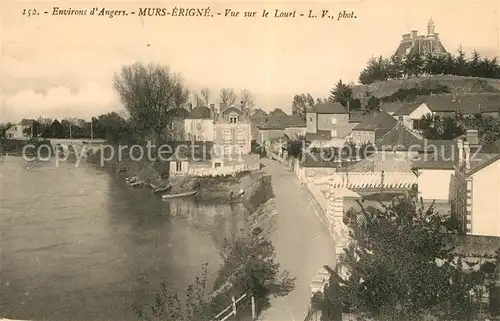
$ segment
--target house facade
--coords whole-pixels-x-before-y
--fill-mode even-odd
[[[214,141],[214,121],[212,113],[209,107],[195,107],[189,114],[184,121],[184,136],[186,140],[191,141]]]
[[[185,127],[185,121],[187,117],[191,114],[184,108],[174,108],[169,111],[169,115],[170,123],[167,125],[166,134],[169,141],[183,141],[187,139],[185,136],[186,132]],[[199,135],[202,136],[204,135]]]
[[[479,154],[471,153],[471,148],[469,142],[457,139],[458,157],[458,161],[455,167],[455,192],[456,196],[455,213],[457,219],[464,233],[474,235],[500,237],[500,153],[486,154],[487,153]]]
[[[380,111],[371,116],[355,126],[352,131],[351,138],[354,143],[358,146],[362,146],[364,144],[369,143],[373,144],[374,142],[382,137],[397,125],[397,120],[389,114],[384,111]]]
[[[484,117],[489,116],[496,118],[500,116],[500,95],[493,93],[475,94],[443,94],[427,96],[417,96],[415,101],[425,103],[432,112],[432,113],[441,117],[453,117],[458,113],[464,116],[472,116],[480,114]]]
[[[422,127],[422,118],[426,115],[432,115],[433,113],[425,103],[418,102],[406,104],[396,111],[393,115],[394,118],[398,120],[401,119],[403,124],[409,129],[419,131]]]
[[[17,124],[12,126],[6,130],[6,137],[10,139],[17,139],[24,140],[33,138],[34,135],[33,135],[36,130],[36,121],[32,119],[24,119],[19,123]]]
[[[220,110],[216,115],[214,123],[214,143],[215,153],[223,155],[237,155],[248,154],[251,150],[252,130],[252,126],[248,112],[241,106],[238,107],[233,106]]]
[[[343,146],[349,139],[352,130],[357,124],[350,122],[349,112],[339,103],[319,103],[306,113],[306,131],[305,136],[307,141],[311,143],[310,147],[318,147]]]

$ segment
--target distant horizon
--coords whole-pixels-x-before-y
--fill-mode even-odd
[[[22,3],[4,2],[3,43],[2,106],[0,121],[17,123],[24,118],[76,118],[89,119],[110,112],[124,110],[112,86],[113,73],[120,71],[121,66],[135,62],[167,64],[172,71],[181,74],[188,89],[192,92],[208,86],[212,92],[212,103],[217,104],[220,88],[234,88],[237,94],[243,89],[249,89],[255,96],[256,107],[268,112],[278,108],[290,114],[293,95],[308,92],[315,98],[326,98],[339,79],[357,84],[359,73],[371,57],[389,57],[396,51],[402,35],[414,29],[425,35],[428,20],[432,17],[444,46],[448,52],[455,54],[460,47],[469,55],[475,49],[483,56],[492,58],[500,56],[500,23],[498,17],[500,2],[467,3],[444,0],[438,3],[427,0],[418,3],[393,0],[378,0],[373,2],[351,3],[310,4],[286,2],[264,4],[260,2],[234,2],[230,4],[211,2],[191,4],[197,8],[207,4],[214,8],[230,7],[242,11],[274,8],[303,11],[328,9],[332,11],[351,10],[356,12],[358,19],[349,21],[312,21],[297,19],[249,19],[225,18],[206,20],[194,18],[126,17],[103,18],[91,17],[59,17],[43,16],[27,18],[21,15]],[[58,5],[74,9],[92,6],[91,1]],[[464,12],[469,16],[481,16],[472,29],[464,22]],[[33,7],[50,10],[50,4],[40,2]],[[137,8],[138,4],[123,3],[123,9]],[[186,7],[190,2],[180,1]]]

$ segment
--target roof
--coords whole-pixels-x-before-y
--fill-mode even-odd
[[[425,140],[425,142],[427,153],[420,158],[422,159],[414,161],[414,169],[432,169],[453,170],[455,162],[454,161],[458,156],[458,154],[456,156],[453,154],[458,153],[456,146],[457,146],[456,139],[453,140]]]
[[[271,116],[264,118],[264,121],[256,126],[258,128],[262,130],[283,130],[287,127],[305,127],[306,123],[304,119],[299,115],[281,115],[279,116]]]
[[[369,118],[373,115],[369,114],[365,114],[358,112],[351,112],[349,115],[349,123],[360,123]]]
[[[22,119],[20,123],[19,124],[19,125],[24,126],[31,126],[37,121],[33,119]]]
[[[220,113],[225,114],[226,114],[230,112],[235,112],[239,115],[243,114],[242,113],[242,110],[237,108],[233,106],[231,107],[229,107],[225,109]]]
[[[460,112],[464,114],[475,114],[483,112],[498,112],[500,109],[500,95],[496,94],[466,94],[453,96],[452,94],[439,94],[441,95],[423,96],[417,96],[415,101],[426,103],[430,110],[434,112]]]
[[[186,118],[189,119],[211,119],[211,110],[207,107],[195,107]]]
[[[386,102],[381,103],[380,109],[388,113],[394,113],[404,105],[406,103],[401,102],[397,101],[399,102],[390,102],[384,103]]]
[[[495,258],[495,252],[500,250],[500,237],[489,236],[467,235],[461,235],[455,237],[454,242],[455,249],[454,250],[455,253],[461,256],[470,257],[482,257]]]
[[[482,147],[481,152],[482,153],[500,153],[500,139],[499,139],[495,141]]]
[[[419,151],[423,150],[424,146],[424,139],[411,132],[407,127],[401,124],[397,124],[396,126],[374,143],[378,151]]]
[[[465,170],[465,174],[466,176],[470,176],[476,173],[494,163],[500,160],[500,152],[499,154],[495,154],[481,153],[474,155],[471,150],[471,155],[473,155],[470,160],[470,168]]]
[[[310,142],[313,141],[317,140],[322,141],[330,140],[332,139],[331,132],[330,130],[317,130],[317,133],[306,133],[305,138],[305,140]]]
[[[307,112],[321,114],[348,114],[348,112],[346,108],[339,103],[337,102],[333,102],[335,103],[319,103],[313,106],[311,110]]]
[[[414,102],[412,103],[408,103],[404,105],[393,114],[393,116],[405,115],[409,115],[414,111],[420,106],[424,103],[420,102]]]
[[[423,55],[427,52],[435,52],[435,49],[438,48],[440,54],[446,53],[446,50],[443,45],[439,39],[431,38],[433,39],[425,38],[420,38],[420,36],[416,36],[418,37],[415,42],[415,46],[412,47],[412,41],[401,42],[394,55],[401,57],[405,56],[409,54],[416,54]]]
[[[397,120],[386,112],[382,111],[373,115],[357,125],[353,129],[353,131],[374,131],[377,129],[390,129],[394,128],[397,124]]]
[[[173,108],[168,111],[169,114],[175,117],[184,118],[188,117],[189,113],[189,111],[184,108]]]

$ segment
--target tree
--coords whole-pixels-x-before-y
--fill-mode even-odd
[[[460,118],[447,117],[443,118],[437,115],[424,115],[422,118],[421,128],[423,137],[427,139],[434,140],[451,140],[464,134],[465,134],[465,129],[460,122]]]
[[[170,290],[164,282],[160,283],[160,290],[156,297],[155,304],[150,306],[150,311],[145,311],[143,306],[134,304],[134,309],[140,320],[145,321],[211,321],[211,314],[209,308],[209,304],[205,298],[205,294],[207,278],[207,264],[203,264],[202,269],[201,276],[195,278],[195,284],[188,286],[186,293],[185,300],[181,300],[180,296]]]
[[[237,99],[237,95],[236,94],[232,88],[222,88],[220,92],[220,103],[228,107],[234,105]]]
[[[344,107],[348,107],[347,106],[348,101],[352,99],[352,86],[343,82],[342,83],[342,79],[340,79],[332,90],[330,91],[329,102],[337,102],[341,103]]]
[[[111,143],[127,143],[134,139],[133,138],[134,133],[128,121],[123,118],[116,112],[113,112],[101,115],[96,119],[94,125],[94,136],[103,139]]]
[[[471,320],[478,313],[478,304],[477,297],[474,293],[483,286],[482,272],[467,273],[461,260],[456,258],[453,245],[456,237],[455,232],[448,229],[446,216],[435,212],[432,206],[426,211],[409,199],[400,199],[378,209],[364,209],[347,218],[347,223],[351,231],[352,242],[342,255],[339,264],[348,272],[348,276],[342,283],[342,296],[360,313],[374,320],[423,320],[431,315],[439,320]]]
[[[276,255],[272,243],[263,235],[261,228],[256,228],[252,231],[252,235],[236,238],[233,242],[226,241],[221,253],[224,263],[214,284],[215,293],[212,296],[213,299],[211,303],[212,311],[219,311],[226,307],[232,296],[238,297],[245,294],[254,296],[258,314],[270,306],[269,301],[271,296],[277,297],[281,296],[285,296],[293,290],[295,279],[290,277],[287,271],[281,271],[280,265],[276,260]]]
[[[144,65],[140,63],[124,66],[120,72],[114,75],[114,86],[118,93],[128,113],[135,132],[144,139],[149,139],[152,135],[157,145],[163,138],[166,126],[170,123],[168,111],[173,108],[184,106],[188,101],[189,96],[181,78],[179,74],[172,73],[168,66],[154,64]]]
[[[291,140],[288,142],[286,150],[287,150],[287,155],[291,157],[293,157],[297,159],[301,159],[302,157],[303,150],[305,147],[305,136],[301,136],[296,139]]]
[[[380,111],[380,108],[381,104],[380,99],[373,96],[370,96],[370,97],[367,102],[365,109],[366,112],[371,113],[375,111]]]
[[[467,64],[466,55],[461,46],[460,47],[457,52],[458,52],[458,54],[454,59],[454,74],[461,76],[467,76],[469,71],[468,68]]]
[[[307,94],[301,93],[302,94],[295,95],[292,102],[292,114],[296,114],[301,116],[301,118],[306,119],[306,115],[307,111],[311,109],[314,106],[315,102],[313,97],[308,93]]]
[[[210,95],[211,93],[209,88],[205,87],[206,88],[201,89],[200,94],[202,100],[203,106],[208,107],[210,102]]]
[[[204,105],[204,101],[202,97],[197,93],[196,92],[191,95],[194,97],[192,97],[194,104],[195,107],[203,107]]]
[[[6,133],[7,129],[8,129],[13,126],[13,124],[9,122],[5,124],[2,123],[0,126],[0,138],[6,138]]]
[[[244,89],[240,94],[240,98],[242,103],[242,107],[249,113],[251,112],[255,105],[254,96],[248,89]]]
[[[281,109],[277,108],[275,109],[268,114],[268,116],[275,117],[282,116],[286,116],[287,114]]]

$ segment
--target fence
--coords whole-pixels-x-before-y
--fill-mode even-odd
[[[238,304],[248,297],[247,294],[244,294],[236,300],[234,296],[232,298],[232,304],[228,305],[227,307],[214,317],[213,321],[223,321],[227,320],[231,317],[237,315],[237,308]],[[252,295],[250,298],[251,304],[251,312],[252,320],[255,320],[257,316],[256,311],[255,299]]]

